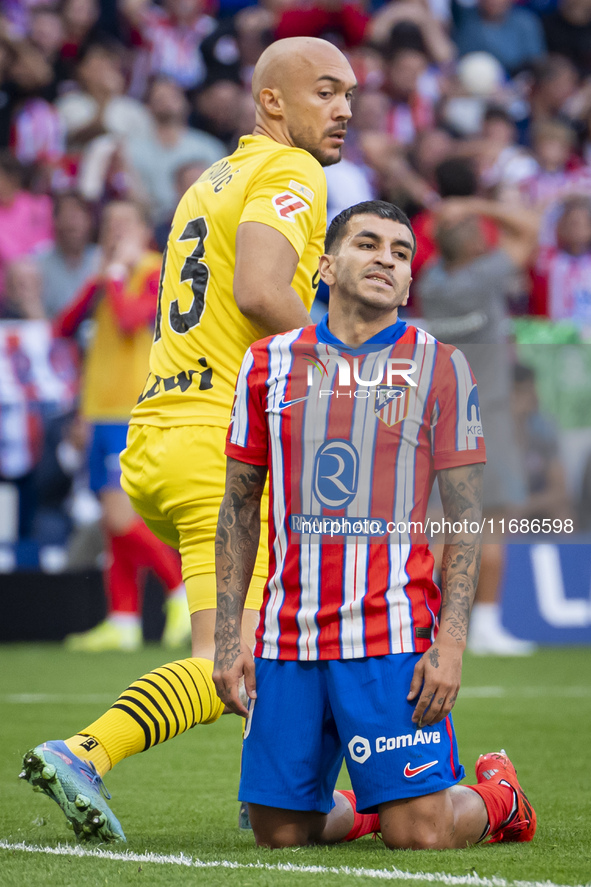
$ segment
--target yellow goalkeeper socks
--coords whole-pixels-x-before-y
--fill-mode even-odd
[[[165,665],[145,675],[128,687],[105,714],[82,731],[64,742],[77,757],[92,760],[101,777],[124,758],[138,753],[178,735],[198,724],[209,724],[217,720],[224,711],[224,705],[218,697],[212,679],[213,664],[209,659],[189,658]]]

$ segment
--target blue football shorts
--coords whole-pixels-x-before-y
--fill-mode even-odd
[[[310,662],[256,659],[257,698],[251,704],[244,737],[239,800],[287,810],[329,812],[334,805],[332,795],[344,758],[360,812],[375,812],[380,803],[438,792],[458,783],[466,775],[458,760],[456,741],[451,716],[435,725],[418,729],[411,719],[416,703],[406,701],[415,665],[422,654],[404,653],[363,659]]]
[[[120,483],[121,473],[119,457],[126,444],[128,425],[126,421],[125,423],[96,423],[91,426],[91,438],[89,450],[89,486],[96,494],[105,489],[121,489]]]

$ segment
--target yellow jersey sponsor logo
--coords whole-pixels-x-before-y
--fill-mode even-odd
[[[183,393],[194,385],[194,376],[199,375],[199,381],[198,390],[202,391],[213,388],[212,376],[213,372],[207,363],[206,359],[202,357],[197,362],[201,365],[202,369],[191,369],[166,378],[160,376],[156,374],[150,374],[146,384],[152,383],[148,389],[143,391],[138,400],[138,404],[159,394],[177,389]]]
[[[295,215],[301,212],[309,209],[308,204],[290,191],[286,191],[276,195],[271,200],[279,218],[289,221],[295,224]]]

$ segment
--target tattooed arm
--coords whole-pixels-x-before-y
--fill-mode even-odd
[[[444,512],[444,520],[452,524],[461,524],[461,531],[457,533],[447,531],[443,553],[441,576],[442,600],[439,631],[435,642],[419,661],[415,669],[408,700],[419,698],[412,719],[419,727],[436,723],[444,719],[453,707],[460,687],[462,658],[466,643],[469,618],[478,580],[481,550],[481,532],[471,533],[471,528],[480,528],[482,517],[482,487],[483,463],[441,470],[437,475]]]
[[[240,678],[244,675],[246,692],[251,699],[256,697],[253,659],[251,651],[242,639],[241,626],[244,604],[255,562],[260,532],[260,503],[268,467],[248,464],[228,457],[225,494],[220,508],[215,544],[216,558],[217,606],[215,637],[216,647],[213,677],[219,697],[231,711],[242,716],[249,714],[237,695]]]

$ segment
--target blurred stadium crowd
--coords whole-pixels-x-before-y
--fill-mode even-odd
[[[587,356],[591,339],[591,0],[283,0],[18,0],[0,0],[0,544],[0,569],[14,568],[27,545],[67,547],[70,565],[97,559],[100,506],[87,485],[85,423],[78,410],[82,370],[92,342],[92,318],[101,299],[108,299],[117,324],[131,335],[152,325],[156,309],[154,250],[163,251],[177,200],[206,167],[231,152],[255,121],[249,81],[258,55],[272,40],[297,35],[325,36],[347,53],[360,83],[341,164],[328,168],[329,219],[347,205],[376,196],[397,203],[410,215],[419,242],[408,314],[445,341],[488,344],[509,371],[513,394],[499,382],[501,401],[512,401],[525,491],[518,514],[552,518],[572,514],[580,531],[591,527],[591,364]],[[126,301],[124,289],[141,264],[143,297]],[[108,292],[94,284],[108,266],[112,273]],[[518,259],[504,245],[513,241],[522,245]],[[108,345],[93,360],[109,365]],[[320,291],[316,315],[324,312]]]

